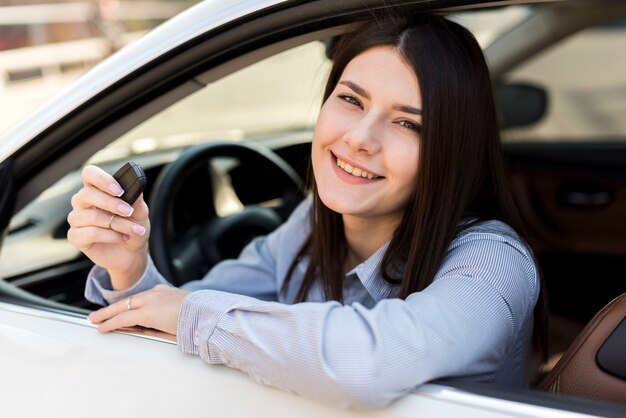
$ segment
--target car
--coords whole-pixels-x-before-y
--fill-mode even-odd
[[[626,291],[626,281],[621,278],[626,266],[626,118],[626,3],[616,0],[579,1],[465,0],[224,1],[210,0],[198,3],[105,60],[56,97],[0,137],[0,225],[4,231],[0,257],[0,415],[5,416],[324,416],[541,417],[626,416],[624,404],[540,391],[540,382],[596,313]],[[511,186],[530,231],[547,289],[551,340],[549,361],[532,367],[530,389],[512,389],[489,384],[470,384],[451,379],[428,383],[383,409],[356,412],[342,410],[256,383],[236,369],[205,364],[201,359],[179,352],[171,335],[139,327],[109,334],[100,334],[85,316],[96,307],[83,298],[85,279],[92,263],[66,240],[71,197],[81,186],[81,168],[95,163],[112,173],[130,159],[145,168],[153,231],[150,244],[157,267],[176,283],[199,276],[220,259],[235,257],[245,242],[278,226],[302,198],[313,127],[329,62],[326,51],[333,40],[382,7],[401,8],[408,13],[437,12],[466,26],[477,36],[491,68]],[[612,372],[615,383],[624,385],[624,377]],[[624,357],[617,357],[618,369],[625,370]]]

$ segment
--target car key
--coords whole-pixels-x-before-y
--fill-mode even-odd
[[[113,176],[120,185],[124,191],[124,192],[120,198],[130,205],[132,205],[143,191],[147,183],[147,178],[142,168],[138,164],[133,161],[129,161],[120,168]]]

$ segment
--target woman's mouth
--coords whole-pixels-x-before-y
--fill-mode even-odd
[[[356,177],[360,177],[370,179],[376,179],[380,177],[359,167],[354,167],[348,163],[340,159],[339,157],[335,156],[337,166],[346,172]]]

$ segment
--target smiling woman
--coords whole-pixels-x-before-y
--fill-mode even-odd
[[[360,54],[348,64],[334,90],[323,105],[315,128],[312,152],[312,160],[317,189],[324,205],[334,211],[342,214],[346,231],[358,231],[361,220],[366,219],[370,230],[364,231],[368,239],[357,239],[352,244],[350,258],[358,262],[348,263],[347,271],[364,260],[391,237],[391,232],[397,228],[408,199],[414,191],[414,180],[418,173],[419,131],[415,116],[399,109],[401,103],[409,103],[415,108],[420,108],[421,94],[413,70],[405,64],[401,56],[392,47],[374,47]],[[357,251],[357,242],[368,247]]]
[[[147,205],[141,198],[131,207],[118,200],[119,188],[111,176],[93,165],[83,170],[84,187],[73,198],[68,239],[97,264],[89,276],[86,291],[88,299],[108,306],[88,316],[104,332],[137,324],[176,334],[179,348],[211,363],[226,364],[247,372],[256,380],[341,406],[380,407],[432,379],[454,376],[515,386],[526,385],[534,307],[540,289],[532,252],[519,234],[522,228],[504,183],[498,133],[488,71],[479,46],[465,28],[436,16],[403,16],[383,15],[340,39],[330,52],[333,63],[312,144],[313,192],[278,230],[252,241],[237,259],[219,263],[201,280],[186,283],[181,289],[171,288],[155,268],[147,252],[149,225]]]
[[[546,373],[582,327],[603,306],[626,290],[618,272],[625,271],[626,149],[618,124],[604,123],[598,132],[588,122],[606,109],[619,109],[624,75],[620,49],[625,27],[615,20],[626,13],[626,3],[613,0],[504,0],[492,3],[482,0],[304,0],[205,0],[106,60],[63,94],[0,139],[0,225],[6,226],[0,256],[0,416],[83,416],[97,404],[106,415],[125,416],[258,416],[354,416],[305,397],[345,406],[394,405],[365,413],[368,417],[427,416],[485,417],[624,416],[623,406],[583,397],[623,401],[619,330],[601,321],[609,339],[585,333],[585,341],[617,354],[599,369],[593,349],[585,366],[595,364],[597,381],[559,367],[578,356],[565,355],[546,380],[536,372]],[[149,181],[143,197],[151,209],[148,223],[142,206],[123,217],[115,191],[90,194],[106,198],[105,210],[91,212],[94,238],[101,232],[117,241],[130,270],[147,268],[129,289],[113,290],[117,267],[97,266],[88,281],[88,297],[108,307],[87,317],[98,306],[84,298],[85,280],[95,264],[67,240],[71,196],[84,187],[81,171],[91,163],[112,174],[129,159],[142,165]],[[392,236],[363,261],[385,228],[356,236],[392,206],[374,205],[362,189],[376,189],[392,180],[405,159],[418,159],[407,185],[408,200]],[[536,262],[550,295],[550,363],[530,365],[529,387],[524,389],[532,307],[537,291]],[[384,42],[373,42],[372,10],[385,7],[408,17],[435,12],[472,30],[484,49],[494,83],[481,84],[484,62],[463,40],[467,35],[437,18],[414,21],[416,33],[380,19]],[[500,193],[493,176],[507,177],[532,238],[532,254],[517,224],[488,206]],[[490,101],[481,102],[493,84],[502,135],[514,134],[515,143],[504,141],[507,173],[488,166],[491,157],[474,140],[481,136],[496,156]],[[321,165],[310,176],[310,198],[296,192],[310,162],[313,139],[323,142]],[[331,64],[335,66],[323,101],[327,115],[350,126],[329,125],[322,136],[313,131]],[[555,377],[572,376],[571,385],[556,385],[577,397],[538,391]],[[352,65],[390,51],[383,65],[354,72]],[[133,322],[177,333],[164,342],[162,331],[143,328],[97,333]],[[418,152],[384,160],[393,146],[417,146]],[[413,97],[390,88],[399,80],[420,90]],[[343,213],[341,190],[363,213]],[[384,92],[374,83],[394,69],[399,71]],[[562,127],[572,108],[584,110],[587,116]],[[127,257],[130,246],[144,247],[148,235],[150,251]],[[108,176],[94,191],[110,190]],[[46,393],[44,402],[31,402],[35,393]],[[469,201],[482,180],[485,191]],[[396,202],[407,198],[400,194],[386,197]],[[86,177],[103,174],[89,167]],[[277,162],[272,170],[262,160]]]

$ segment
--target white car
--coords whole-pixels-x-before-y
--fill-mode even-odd
[[[282,1],[204,0],[101,63],[65,91],[0,138],[0,225],[4,231],[0,259],[0,417],[252,416],[533,417],[626,416],[626,404],[544,392],[537,385],[587,322],[610,300],[626,292],[626,117],[626,2],[617,0],[569,1],[405,0]],[[81,187],[80,169],[93,162],[113,172],[127,160],[135,160],[146,170],[153,228],[151,246],[158,268],[179,284],[185,278],[198,277],[220,259],[233,257],[251,236],[268,232],[281,222],[302,196],[299,180],[305,176],[312,132],[329,63],[325,53],[328,42],[383,5],[401,6],[414,13],[436,11],[469,27],[481,42],[493,73],[513,191],[532,233],[547,286],[550,317],[551,361],[531,371],[531,389],[515,389],[450,380],[428,383],[382,410],[344,411],[256,383],[238,370],[205,364],[200,358],[180,353],[170,336],[143,329],[101,335],[85,316],[94,307],[83,298],[84,282],[92,263],[66,241],[70,197]],[[626,388],[626,356],[617,356],[617,368],[606,371],[616,388]]]

